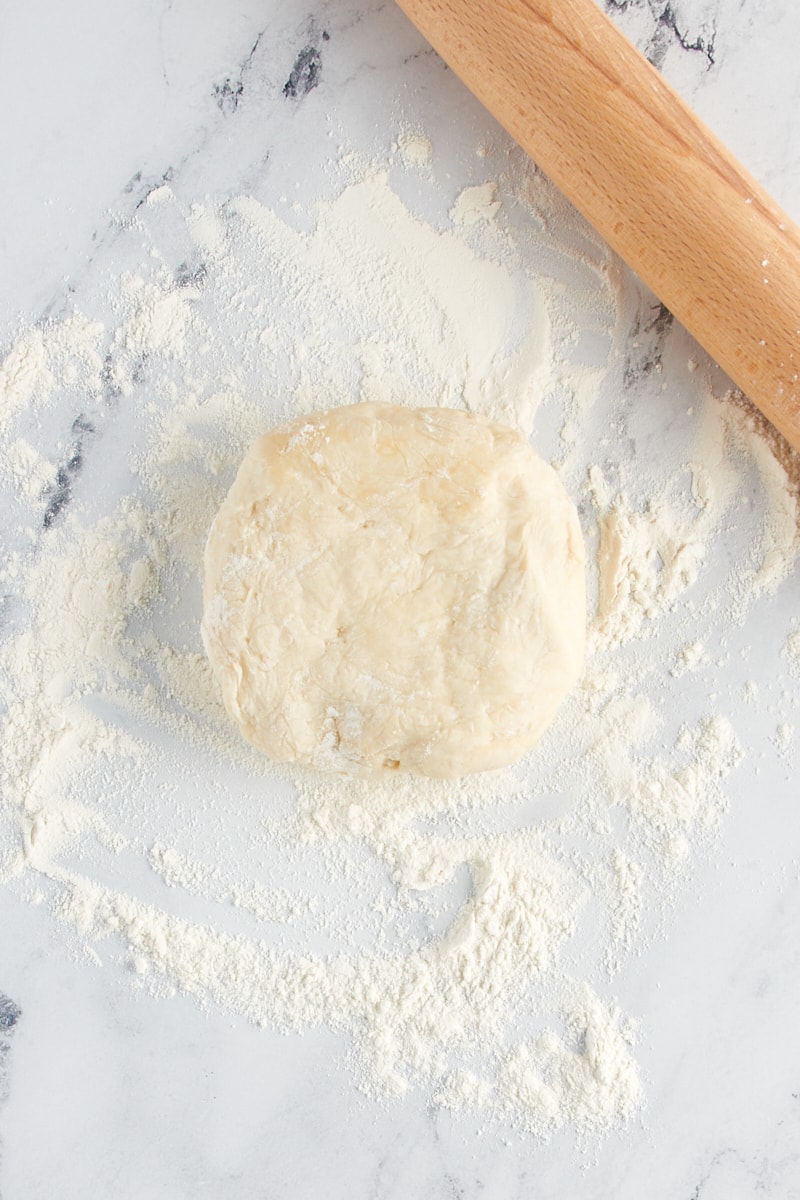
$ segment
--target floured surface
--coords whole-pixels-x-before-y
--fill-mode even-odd
[[[168,187],[153,193],[113,250],[129,270],[94,277],[65,321],[22,333],[4,358],[0,411],[15,447],[4,476],[18,542],[4,569],[9,631],[1,649],[6,705],[1,862],[5,884],[19,899],[48,906],[57,940],[166,1003],[177,989],[213,1011],[296,1033],[327,1027],[371,1104],[407,1097],[496,1135],[593,1140],[640,1118],[648,1084],[641,1064],[644,1009],[636,961],[670,925],[669,903],[685,897],[725,823],[732,788],[753,749],[746,689],[759,665],[745,652],[762,613],[770,611],[787,674],[795,661],[796,620],[781,598],[797,582],[796,466],[687,366],[686,344],[657,310],[622,286],[613,261],[532,170],[515,162],[452,198],[440,220],[427,220],[398,194],[431,165],[426,147],[398,137],[391,162],[345,161],[328,201],[289,215],[278,197],[181,204]],[[283,417],[311,411],[323,395],[327,405],[374,400],[470,408],[530,432],[581,504],[582,527],[592,554],[590,656],[581,685],[538,748],[519,768],[456,782],[335,780],[273,767],[242,745],[219,704],[199,638],[200,559],[207,529],[248,444]],[[774,754],[792,755],[797,693],[786,686],[769,697]],[[643,348],[657,345],[668,377],[692,399],[678,411]],[[69,435],[47,423],[62,403],[80,397]],[[92,461],[98,490],[82,493],[81,463]],[[115,442],[113,414],[124,413],[125,435]]]

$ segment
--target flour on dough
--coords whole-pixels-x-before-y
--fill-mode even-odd
[[[251,447],[212,526],[205,553],[203,638],[226,705],[247,739],[275,759],[370,776],[397,770],[438,777],[451,777],[513,763],[538,740],[582,670],[585,626],[584,550],[577,514],[552,468],[539,458],[521,434],[476,415],[449,409],[421,409],[365,403],[303,417],[262,437]]]

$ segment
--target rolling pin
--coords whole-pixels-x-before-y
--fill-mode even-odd
[[[798,451],[800,448],[800,230],[591,0],[399,0],[400,7],[458,76],[545,173]]]

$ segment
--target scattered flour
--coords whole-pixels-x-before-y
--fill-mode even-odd
[[[670,673],[678,677],[688,672],[695,670],[702,660],[703,654],[703,644],[697,640],[686,644],[679,649],[676,656],[675,664]]]
[[[800,630],[791,634],[787,639],[785,645],[785,651],[787,655],[796,665],[800,666]]]
[[[789,446],[758,411],[738,393],[733,392],[720,399],[706,398],[697,446],[703,460],[693,463],[693,493],[698,503],[718,513],[727,508],[733,497],[739,475],[754,465],[758,473],[765,502],[760,535],[756,540],[753,560],[741,566],[736,583],[739,596],[737,615],[741,619],[756,595],[773,592],[792,570],[800,556],[800,454]]]
[[[14,416],[22,410],[51,402],[59,389],[67,392],[84,391],[96,394],[102,389],[103,360],[98,349],[104,330],[101,323],[86,320],[80,313],[74,314],[43,329],[33,328],[22,334],[11,348],[0,366],[0,430],[5,430]]]
[[[445,1079],[439,1090],[434,1095],[433,1100],[437,1107],[460,1111],[481,1109],[491,1101],[492,1087],[484,1080],[469,1071],[455,1071]]]
[[[591,631],[591,640],[596,649],[616,645],[636,635],[645,621],[651,620],[672,608],[677,600],[696,580],[706,552],[705,541],[699,519],[689,526],[672,505],[651,501],[643,511],[633,511],[624,495],[620,495],[600,518],[599,575],[599,592],[597,616]]]
[[[632,1117],[641,1100],[641,1086],[637,1067],[631,1053],[635,1035],[634,1026],[615,1008],[609,1009],[586,983],[576,986],[564,1009],[565,1037],[548,1031],[531,1042],[522,1044],[513,1051],[504,1066],[501,1085],[509,1101],[524,1113],[528,1129],[542,1136],[569,1122],[584,1134],[623,1124]]]
[[[605,889],[610,917],[610,935],[604,953],[606,969],[611,976],[621,968],[624,957],[632,948],[640,932],[643,901],[643,870],[641,865],[618,848],[614,848],[607,862],[602,864],[602,870],[596,883],[598,891]]]
[[[567,1126],[586,1140],[634,1119],[643,1101],[633,1025],[608,992],[609,982],[640,943],[648,904],[664,903],[728,808],[725,780],[743,754],[733,726],[711,703],[667,736],[659,691],[696,666],[722,613],[741,618],[757,593],[776,589],[798,556],[794,463],[741,406],[706,398],[694,442],[662,466],[643,500],[636,465],[622,461],[626,434],[598,409],[598,389],[626,336],[607,253],[587,232],[559,242],[555,197],[538,176],[509,176],[462,191],[444,231],[427,224],[401,204],[381,170],[368,170],[318,209],[313,227],[303,233],[251,196],[182,210],[168,186],[159,188],[128,233],[143,246],[141,271],[117,280],[105,323],[75,315],[20,335],[0,367],[0,421],[10,434],[2,482],[32,510],[56,486],[57,458],[14,424],[70,395],[101,423],[112,397],[131,449],[99,514],[75,499],[54,524],[5,559],[1,582],[12,599],[0,659],[5,744],[0,770],[0,878],[35,903],[46,902],[84,948],[128,963],[136,985],[162,997],[181,991],[260,1024],[298,1031],[325,1024],[346,1036],[361,1088],[377,1098],[417,1089],[435,1106],[483,1115],[546,1139]],[[297,772],[268,763],[239,741],[222,711],[198,638],[200,557],[208,525],[250,440],[280,417],[354,399],[466,406],[531,430],[537,408],[557,407],[564,480],[574,491],[586,479],[585,532],[597,548],[592,648],[585,679],[538,751],[518,768],[449,782],[403,778],[375,783]],[[707,612],[678,621],[688,593],[698,588],[752,462],[765,497],[757,558],[725,579]],[[405,131],[396,144],[407,168],[427,166],[432,152],[424,135]],[[602,365],[576,351],[575,330],[592,321],[606,342]],[[124,850],[170,898],[161,906],[117,865]],[[600,953],[585,962],[575,947],[591,913],[606,931]],[[172,261],[160,231],[178,224],[182,251]],[[546,821],[537,814],[553,796],[563,796],[567,813]],[[202,901],[213,920],[182,914],[186,896]],[[527,208],[526,232],[507,219],[513,199]],[[786,642],[787,655],[800,659],[799,633]],[[776,733],[782,746],[793,737],[787,722]],[[549,268],[534,269],[546,241]],[[572,271],[584,290],[562,286]]]
[[[776,730],[776,740],[779,751],[785,755],[789,751],[793,744],[795,737],[795,729],[793,725],[787,722],[779,724]]]
[[[18,438],[8,447],[8,468],[18,495],[31,502],[39,501],[48,490],[52,491],[56,485],[57,471],[53,464],[45,460],[34,447],[24,439]]]
[[[0,427],[5,428],[16,412],[48,392],[54,381],[48,366],[43,334],[37,329],[31,329],[14,344],[0,367]]]
[[[480,221],[487,221],[495,218],[501,206],[501,201],[497,199],[497,184],[492,181],[464,189],[459,195],[450,213],[451,219],[455,225],[470,226]]]
[[[410,167],[426,167],[430,165],[433,157],[433,148],[430,139],[421,131],[404,130],[398,137],[397,146],[404,163]]]

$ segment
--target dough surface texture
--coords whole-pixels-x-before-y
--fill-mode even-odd
[[[584,547],[576,512],[555,473],[519,433],[482,417],[451,409],[420,409],[365,403],[302,417],[261,437],[250,448],[211,528],[205,552],[203,639],[227,709],[247,740],[278,761],[295,761],[326,770],[372,775],[398,770],[436,777],[451,777],[510,764],[534,745],[581,674],[585,637]]]

